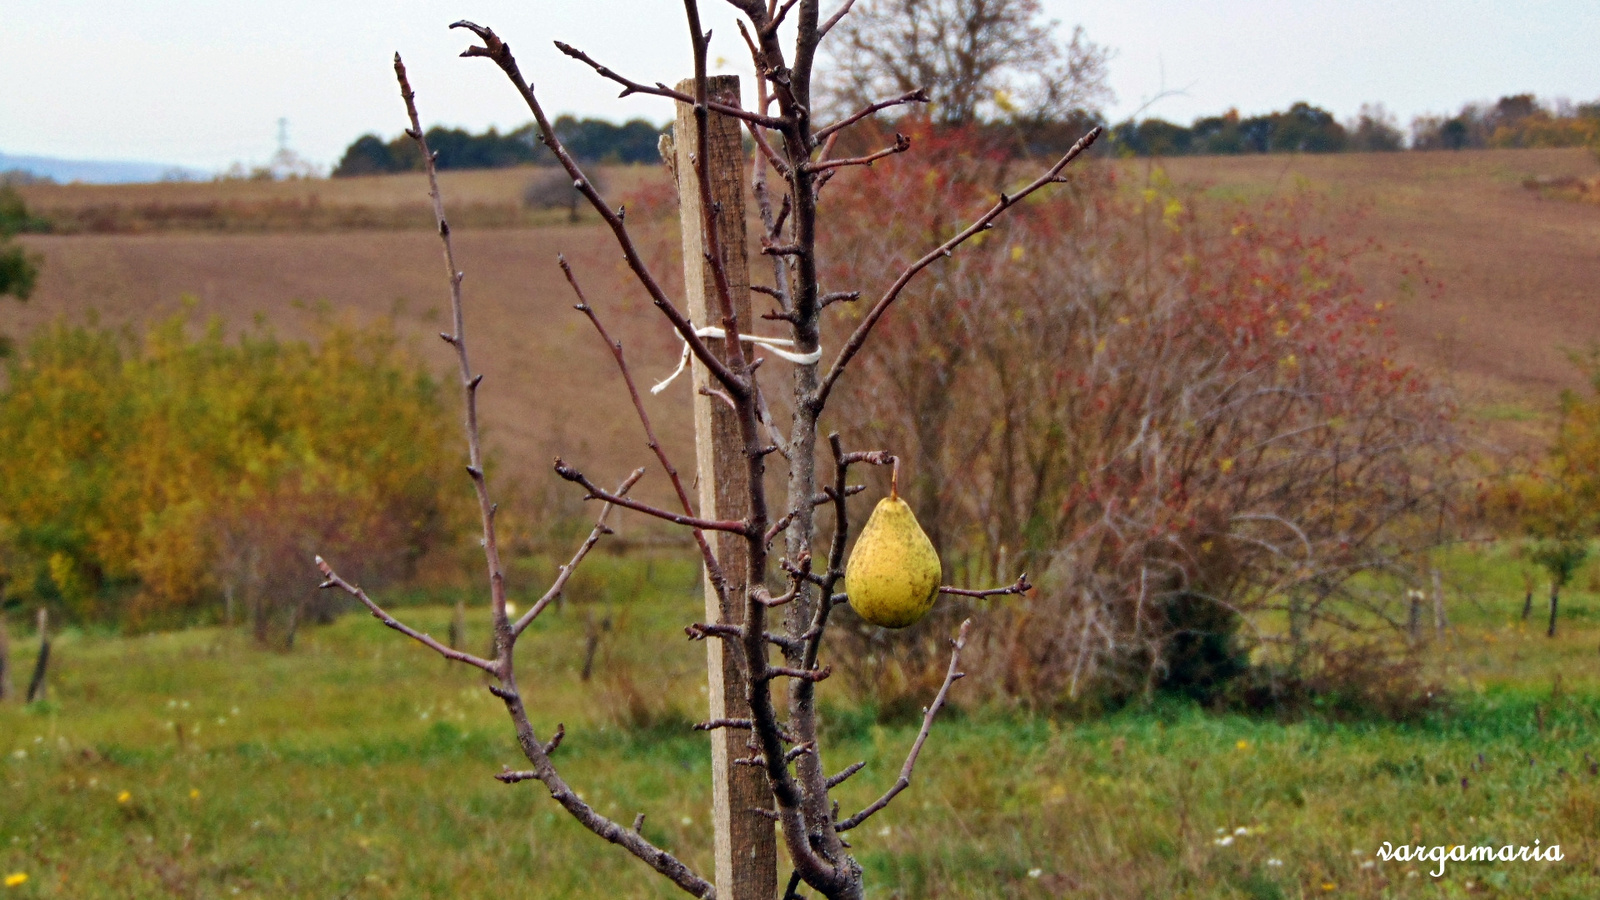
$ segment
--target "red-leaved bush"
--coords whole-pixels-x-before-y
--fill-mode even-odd
[[[1086,168],[1046,197],[1024,203],[998,227],[926,272],[885,322],[835,411],[854,445],[882,447],[906,458],[905,493],[957,579],[1005,581],[1026,569],[1039,588],[1026,598],[998,601],[986,616],[985,664],[1003,692],[1043,704],[1172,690],[1210,701],[1227,689],[1257,699],[1360,694],[1367,685],[1345,683],[1343,658],[1392,659],[1382,648],[1417,556],[1441,537],[1454,497],[1451,407],[1417,370],[1396,361],[1387,306],[1430,285],[1396,266],[1394,282],[1368,291],[1352,269],[1355,256],[1377,250],[1330,239],[1329,212],[1314,197],[1296,194],[1251,205],[1215,203],[1171,187],[1157,171],[1140,184],[1120,184],[1111,165]],[[829,204],[862,210],[858,216],[838,215],[824,246],[825,288],[871,293],[905,263],[969,222],[1007,184],[1007,161],[959,133],[913,132],[918,154],[842,174],[825,188]],[[932,678],[948,622],[935,621],[916,637],[862,634],[857,674],[880,687]],[[1393,670],[1372,680],[1392,688]]]

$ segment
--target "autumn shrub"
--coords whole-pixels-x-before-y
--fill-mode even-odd
[[[1390,304],[1431,287],[1415,269],[1394,269],[1395,281],[1369,291],[1351,267],[1360,251],[1328,236],[1327,210],[1315,197],[1296,195],[1250,206],[1216,203],[1176,189],[1154,173],[1145,184],[1120,184],[1103,168],[1083,171],[1056,195],[1025,203],[979,241],[930,269],[886,322],[840,409],[857,444],[885,447],[905,457],[902,489],[945,558],[947,579],[1003,584],[1025,569],[1039,587],[1023,599],[983,601],[984,664],[999,691],[1041,705],[1122,700],[1157,691],[1178,692],[1204,702],[1244,701],[1245,683],[1313,687],[1350,670],[1347,654],[1403,653],[1393,608],[1422,553],[1446,533],[1456,487],[1450,406],[1418,371],[1397,361],[1386,318]],[[1007,183],[1006,161],[956,133],[914,133],[921,155],[841,175],[827,186],[832,202],[864,210],[895,210],[891,224],[863,213],[827,235],[827,290],[870,289],[991,205]],[[861,684],[925,686],[938,659],[937,638],[972,605],[948,601],[928,627],[890,640],[862,628],[847,665]],[[1427,692],[1420,680],[1386,676],[1373,690]]]
[[[363,577],[406,572],[431,548],[452,543],[462,520],[455,497],[441,489],[454,469],[447,442],[451,424],[438,386],[387,325],[361,328],[329,322],[316,347],[255,330],[229,341],[218,323],[200,327],[181,314],[139,336],[92,326],[58,324],[38,332],[10,362],[0,399],[0,582],[7,596],[54,607],[73,621],[116,623],[133,629],[221,615],[249,619],[260,638],[292,635],[293,625],[307,615],[327,617],[304,573],[315,548],[339,548],[366,567]]]

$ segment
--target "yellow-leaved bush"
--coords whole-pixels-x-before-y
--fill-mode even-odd
[[[440,388],[387,323],[364,327],[327,323],[316,347],[256,329],[230,341],[218,322],[200,327],[181,314],[141,334],[60,323],[37,333],[10,361],[0,393],[0,589],[6,598],[53,605],[73,620],[111,622],[137,628],[193,619],[203,609],[251,618],[261,635],[275,610],[318,615],[312,553],[338,554],[355,577],[405,574],[431,547],[453,543],[466,519],[457,492],[453,421]]]

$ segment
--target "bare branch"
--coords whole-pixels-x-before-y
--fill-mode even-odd
[[[574,184],[610,228],[635,276],[695,355],[718,381],[732,389],[741,383],[740,377],[712,353],[696,332],[696,328],[668,297],[641,257],[619,213],[610,207],[597,191],[556,135],[530,83],[524,79],[508,45],[489,28],[464,20],[452,23],[451,28],[465,28],[484,41],[482,46],[470,46],[461,56],[488,58],[501,68],[533,114],[539,128],[541,140],[553,153],[566,171],[574,178]]]
[[[498,778],[509,783],[526,780],[537,780],[543,783],[553,798],[582,825],[597,835],[622,847],[692,896],[706,900],[713,900],[716,894],[714,885],[691,869],[666,850],[655,845],[643,837],[637,829],[629,829],[600,813],[581,799],[557,771],[548,754],[559,741],[542,742],[535,736],[520,695],[514,687],[493,689],[504,702],[516,728],[519,746],[534,768],[529,772],[501,773]]]
[[[709,731],[719,729],[728,729],[749,730],[754,726],[750,719],[730,718],[718,718],[694,724],[693,730],[700,731]]]
[[[827,781],[827,786],[830,790],[841,784],[855,774],[865,768],[866,764],[864,761],[858,761],[848,766],[843,770],[835,775],[829,777]]]
[[[823,379],[812,401],[813,408],[820,412],[831,390],[852,358],[860,351],[872,329],[915,276],[936,260],[944,257],[971,237],[987,229],[998,216],[1015,204],[1046,185],[1057,182],[1066,166],[1079,157],[1103,132],[1103,127],[1095,126],[1046,172],[1014,195],[1003,194],[994,206],[966,228],[913,263],[900,274],[852,333]]]
[[[511,626],[513,637],[519,636],[546,607],[559,596],[577,567],[604,534],[613,533],[604,522],[612,509],[612,504],[605,503],[590,534],[567,564],[562,566],[557,577],[543,596]],[[633,473],[618,486],[617,495],[625,495],[644,474],[642,467]]]
[[[337,587],[362,602],[372,614],[387,626],[423,644],[448,659],[471,665],[493,675],[498,675],[498,667],[494,662],[448,647],[425,633],[420,632],[397,620],[372,600],[363,589],[344,580],[318,555],[314,561],[326,580],[320,586],[324,588]]]
[[[897,132],[895,138],[895,142],[892,146],[864,156],[819,161],[806,164],[812,172],[818,172],[851,166],[865,166],[869,167],[877,160],[909,150],[911,145],[911,140],[904,135]]]
[[[841,832],[853,829],[884,808],[901,792],[909,786],[917,759],[931,730],[934,719],[945,703],[950,689],[954,682],[964,676],[958,669],[960,655],[965,645],[971,620],[963,621],[956,638],[952,643],[951,661],[944,681],[934,700],[925,713],[922,726],[896,781],[885,794],[858,813],[838,823],[835,828]]]
[[[560,52],[589,66],[598,74],[623,86],[622,97],[637,93],[663,97],[691,105],[697,103],[694,96],[669,88],[663,84],[647,85],[628,79],[596,61],[580,50],[560,41],[554,41],[555,46]],[[781,118],[773,117],[714,100],[708,100],[705,105],[713,111],[763,127],[777,129],[787,123]]]
[[[974,597],[984,597],[1014,594],[1020,595],[1032,589],[1026,573],[1022,573],[1014,584],[998,588],[973,590],[958,588],[950,586],[940,586],[939,592],[945,594]]]
[[[691,641],[703,640],[708,637],[716,637],[736,640],[742,636],[742,630],[736,626],[719,623],[693,623],[685,627],[685,631]]]
[[[872,103],[868,105],[844,119],[818,130],[815,135],[815,140],[822,141],[863,119],[868,117],[884,109],[911,103],[927,103],[931,101],[926,88],[915,88],[896,97]]]
[[[569,284],[580,301],[576,308],[587,316],[612,353],[626,386],[637,415],[646,435],[647,443],[668,477],[686,515],[695,515],[693,505],[678,473],[655,434],[648,415],[626,362],[620,340],[613,340],[586,299],[565,256],[558,256],[558,262]],[[702,530],[694,529],[693,534],[709,577],[719,597],[726,598],[728,594],[727,579]]]
[[[846,0],[841,8],[820,26],[817,33],[817,39],[819,42],[840,21],[848,14],[856,0]]]
[[[825,680],[831,673],[831,665],[820,669],[801,669],[789,667],[772,666],[767,669],[765,674],[768,678],[787,677],[814,682]]]
[[[472,478],[479,507],[485,557],[490,583],[491,605],[496,651],[498,655],[514,641],[507,618],[504,574],[499,555],[494,519],[496,508],[488,493],[484,472],[476,397],[483,376],[473,374],[467,351],[461,285],[464,275],[456,265],[450,231],[438,183],[435,157],[428,147],[415,103],[415,94],[411,87],[400,55],[395,53],[394,69],[411,127],[408,132],[420,150],[428,178],[429,192],[449,280],[453,330],[447,340],[455,350],[465,399],[465,429],[468,442],[468,471]]]
[[[693,0],[685,0],[684,6],[693,45],[694,71],[694,95],[692,99],[696,136],[693,158],[697,176],[695,180],[700,203],[701,228],[724,331],[724,353],[729,368],[744,377],[726,386],[729,394],[742,400],[755,392],[755,377],[745,371],[746,360],[728,274],[721,230],[717,224],[722,209],[712,195],[711,157],[708,151],[710,130],[708,84],[706,58],[709,34],[702,31],[697,3]]]
[[[579,471],[568,466],[558,457],[554,463],[555,472],[565,480],[579,484],[588,491],[587,499],[597,499],[687,527],[705,530],[723,531],[747,536],[750,524],[742,521],[710,520],[673,513],[605,490],[596,485]]]
[[[790,10],[799,0],[786,0],[783,4],[772,17],[770,21],[763,27],[763,34],[769,34],[775,33]]]

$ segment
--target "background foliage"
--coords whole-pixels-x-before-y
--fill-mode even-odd
[[[180,314],[137,336],[92,326],[57,325],[37,332],[10,364],[0,403],[0,577],[6,598],[48,605],[75,622],[107,622],[142,628],[213,616],[212,609],[248,614],[264,638],[278,616],[291,623],[307,612],[311,554],[347,551],[365,567],[364,577],[403,576],[432,547],[451,545],[461,521],[455,492],[443,488],[455,470],[445,444],[453,432],[439,388],[386,325],[361,328],[330,322],[318,347],[256,331],[228,341],[217,323],[200,328]]]

